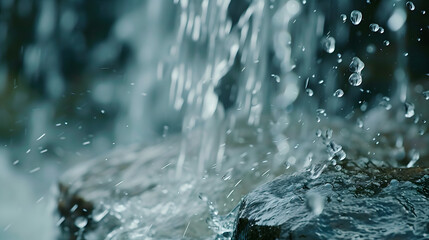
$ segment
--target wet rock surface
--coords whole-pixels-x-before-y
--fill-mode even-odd
[[[249,240],[256,239],[357,239],[429,239],[429,168],[381,168],[373,166],[369,162],[360,164],[349,162],[342,162],[337,167],[329,166],[317,179],[312,179],[310,171],[280,177],[260,187],[246,196],[243,200],[240,207],[233,236],[234,240],[245,239]]]

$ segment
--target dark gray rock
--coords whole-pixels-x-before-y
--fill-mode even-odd
[[[283,176],[260,187],[246,196],[243,200],[240,207],[233,236],[234,240],[243,239],[249,240],[256,239],[350,239],[354,238],[363,239],[429,239],[429,169],[421,168],[378,168],[367,163],[364,167],[344,162],[340,171],[331,166],[327,168],[319,178],[311,179],[311,172],[303,172],[292,175]]]

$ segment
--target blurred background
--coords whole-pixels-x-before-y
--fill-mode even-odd
[[[138,143],[144,145],[160,142],[164,138],[182,131],[183,118],[187,110],[177,98],[172,102],[170,87],[175,78],[175,66],[182,61],[194,61],[195,67],[207,48],[207,44],[196,43],[191,29],[189,40],[177,40],[181,8],[188,7],[188,1],[94,0],[0,0],[0,239],[55,239],[57,219],[53,216],[55,185],[58,178],[66,169],[118,147]],[[310,87],[315,91],[322,87],[316,82],[303,81],[316,74],[319,79],[332,77],[328,65],[338,61],[336,77],[349,75],[348,62],[341,64],[340,59],[358,55],[365,61],[365,78],[362,88],[372,93],[368,94],[358,89],[352,89],[347,82],[333,84],[329,93],[340,87],[348,94],[342,104],[330,102],[323,91],[310,101],[324,107],[333,114],[346,115],[344,110],[360,106],[363,100],[370,105],[382,96],[393,96],[398,84],[397,78],[406,78],[418,94],[428,89],[429,23],[429,0],[414,0],[415,9],[408,8],[404,1],[391,0],[381,1],[370,0],[348,1],[333,0],[320,2],[307,0],[298,3],[313,6],[304,9],[297,18],[307,19],[311,24],[313,8],[323,13],[325,29],[319,33],[316,28],[291,27],[290,33],[303,41],[295,41],[291,55],[297,67],[293,71],[299,78],[290,81],[300,89]],[[241,85],[235,79],[244,66],[234,61],[225,71],[220,70],[222,78],[216,85],[216,93],[224,111],[234,107],[238,98],[230,86]],[[260,76],[266,82],[262,98],[267,98],[266,106],[271,105],[270,97],[281,89],[275,83],[272,74],[281,75],[283,64],[276,55],[277,46],[268,44],[265,63],[266,73]],[[252,1],[248,0],[224,1],[228,10],[226,16],[233,28]],[[354,9],[359,9],[363,16],[362,22],[352,30],[343,24],[341,14],[348,14]],[[335,54],[328,54],[319,47],[321,38],[327,34],[335,38]],[[395,11],[406,20],[402,29],[395,31],[388,23]],[[286,1],[266,0],[267,14],[273,17]],[[384,34],[375,33],[368,27],[374,21],[387,30]],[[179,48],[186,48],[186,56],[172,57]],[[292,97],[291,102],[309,102],[300,95]],[[306,53],[297,45],[309,40]],[[314,42],[308,39],[316,33]],[[398,11],[395,3],[402,6]]]

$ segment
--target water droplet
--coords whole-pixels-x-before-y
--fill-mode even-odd
[[[361,11],[355,10],[351,12],[350,17],[351,22],[355,25],[357,25],[361,22],[362,18],[362,13],[360,12]]]
[[[382,35],[383,34],[385,30],[384,29],[383,27],[379,27],[379,31]]]
[[[349,81],[350,85],[354,86],[358,86],[361,85],[362,81],[362,78],[360,74],[358,73],[352,73],[349,78]]]
[[[326,116],[325,111],[326,113],[326,110],[321,108],[320,109],[316,109],[316,113],[319,115],[320,114],[322,114]]]
[[[122,212],[126,210],[126,206],[123,205],[123,204],[117,203],[119,204],[115,204],[113,207],[113,209],[117,212]]]
[[[310,170],[311,175],[310,178],[312,179],[316,179],[320,176],[323,171],[327,166],[325,163],[322,167],[319,168],[321,169],[315,169],[315,165],[313,165],[311,171]]]
[[[375,45],[373,44],[369,44],[366,49],[367,52],[373,54],[371,53],[375,53],[376,49]]]
[[[405,52],[404,55],[406,57],[409,55],[408,52]]]
[[[357,120],[357,124],[359,128],[363,128],[363,124],[364,125],[362,120],[358,118]]]
[[[391,43],[387,40],[384,40],[383,43],[385,46],[389,46],[390,44]]]
[[[338,89],[334,92],[333,96],[340,98],[344,95],[344,91],[342,89]]]
[[[76,218],[74,223],[77,227],[81,229],[85,227],[87,225],[88,221],[85,217],[79,216],[81,217],[78,217]]]
[[[56,223],[56,225],[57,227],[61,225],[65,220],[65,217],[61,217]]]
[[[413,2],[409,1],[407,1],[406,3],[406,7],[407,6],[409,10],[414,11],[415,10],[415,6]]]
[[[358,57],[353,57],[351,62],[349,66],[349,70],[352,72],[357,73],[359,73],[364,69],[365,65]]]
[[[345,14],[341,14],[340,17],[343,23],[345,23],[347,19],[347,16]]]
[[[344,150],[341,150],[335,154],[338,159],[339,160],[341,161],[345,159],[346,158],[346,154]]]
[[[361,106],[360,107],[361,111],[364,112],[367,110],[368,106],[367,102],[363,102]]]
[[[322,133],[322,132],[319,128],[316,132],[316,136],[319,137],[321,137]]]
[[[306,91],[307,95],[311,97],[311,95],[312,97],[314,93],[312,89],[306,89]]]
[[[231,173],[232,175],[232,169],[231,169],[229,170],[222,176],[222,180],[226,181],[231,179],[232,177]]]
[[[331,129],[327,129],[325,133],[325,138],[327,139],[331,139],[333,134],[333,130]]]
[[[343,62],[342,61],[342,56],[339,52],[337,55],[338,58],[337,61],[339,63]]]
[[[369,25],[370,30],[373,32],[377,32],[380,28],[378,24],[374,23],[373,23]]]
[[[414,108],[415,110],[414,104],[407,102],[404,103],[405,109],[405,116],[406,118],[410,118],[414,116],[415,113]]]
[[[389,110],[393,107],[392,106],[390,103],[390,98],[388,97],[383,97],[381,103],[380,101],[379,105],[387,110]]]
[[[93,221],[98,222],[100,221],[107,215],[108,211],[107,209],[103,209],[101,208],[96,210],[92,213],[92,217]]]
[[[328,38],[323,38],[322,41],[322,45],[324,49],[327,53],[333,53],[335,49],[335,39],[332,37],[326,37]]]
[[[339,171],[343,168],[339,165],[336,165],[335,168],[338,172]]]
[[[271,77],[273,77],[277,83],[280,83],[280,77],[278,75],[272,74],[271,73]]]
[[[42,139],[46,134],[44,132],[41,136],[36,139],[36,141],[38,141]]]
[[[332,153],[336,153],[340,151],[341,149],[342,151],[342,146],[338,144],[333,141],[330,141],[329,144],[330,149],[334,152]]]
[[[422,93],[425,98],[425,100],[429,100],[429,90],[427,91],[425,91]]]

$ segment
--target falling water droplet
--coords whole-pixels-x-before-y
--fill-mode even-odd
[[[342,89],[338,89],[334,92],[333,96],[340,98],[344,95],[344,91]]]
[[[96,209],[92,214],[92,220],[96,222],[98,222],[102,220],[108,213],[108,210],[106,209],[99,208],[101,209]]]
[[[347,20],[347,16],[345,14],[341,14],[340,16],[343,23],[345,23]]]
[[[425,98],[425,100],[429,100],[429,90],[427,91],[425,91],[422,93]]]
[[[393,107],[392,106],[390,103],[390,98],[388,97],[383,97],[381,103],[380,101],[379,105],[387,110],[389,110]]]
[[[325,133],[325,138],[327,139],[331,139],[333,134],[333,130],[331,129],[327,129]]]
[[[323,171],[327,166],[325,163],[324,165],[319,168],[320,169],[314,169],[316,168],[315,165],[313,165],[311,171],[310,170],[311,175],[310,178],[312,179],[316,179],[320,176]]]
[[[349,78],[349,81],[350,85],[354,86],[358,86],[361,85],[362,81],[362,78],[360,74],[358,73],[352,73]]]
[[[322,40],[322,45],[324,49],[327,53],[333,53],[335,49],[335,39],[332,37],[327,37]]]
[[[357,10],[353,10],[350,15],[350,19],[351,21],[354,25],[358,25],[361,22],[362,18],[362,14],[361,12]]]
[[[373,54],[371,53],[375,53],[376,49],[375,45],[373,44],[369,44],[366,49],[367,52]]]
[[[335,154],[338,159],[339,160],[341,161],[345,159],[347,155],[346,154],[344,150],[341,150]]]
[[[272,74],[271,77],[273,77],[277,83],[280,83],[280,77],[278,75]]]
[[[330,149],[334,152],[332,153],[336,153],[340,151],[341,149],[342,151],[342,146],[338,144],[333,141],[330,141],[329,144]]]
[[[391,43],[387,40],[384,40],[383,43],[385,46],[389,46],[390,44]]]
[[[378,24],[374,23],[373,23],[369,25],[370,30],[373,32],[377,32],[380,28]]]
[[[363,128],[363,124],[364,125],[362,120],[359,118],[357,120],[357,124],[359,128]]]
[[[414,11],[415,10],[415,6],[413,2],[409,1],[407,1],[406,3],[406,7],[407,6],[409,10]]]
[[[81,229],[85,227],[87,225],[88,221],[85,217],[79,216],[81,217],[77,217],[74,223],[77,227]]]
[[[359,73],[364,69],[365,65],[358,57],[353,57],[351,62],[349,66],[349,70],[352,72],[357,73]]]
[[[337,61],[339,63],[343,62],[342,61],[342,56],[339,52],[337,55],[338,58]]]
[[[122,204],[118,203],[113,206],[113,210],[117,212],[122,212],[126,210],[126,206],[125,206]]]
[[[312,97],[314,93],[312,89],[306,89],[306,91],[307,95],[311,97],[311,95]]]
[[[404,103],[405,109],[405,116],[406,118],[410,118],[414,116],[415,113],[414,108],[415,110],[414,104],[407,102]]]

